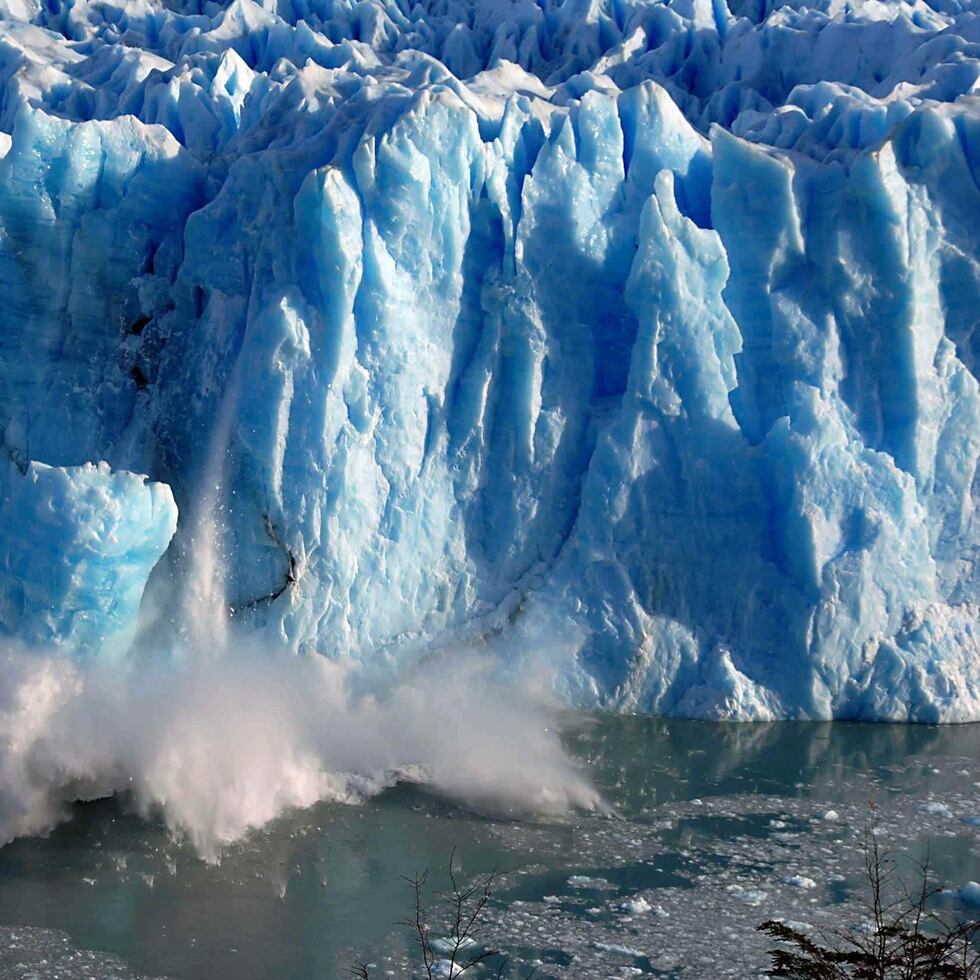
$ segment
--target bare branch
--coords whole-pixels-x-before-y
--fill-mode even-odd
[[[893,853],[878,842],[877,807],[869,803],[869,819],[864,838],[864,860],[868,894],[866,906],[873,922],[871,932],[836,931],[830,941],[818,942],[781,922],[767,921],[758,928],[778,943],[770,952],[772,967],[769,976],[802,980],[980,980],[980,955],[975,942],[980,931],[980,920],[956,921],[927,907],[940,889],[931,883],[929,855],[920,866],[917,888],[911,891],[896,874]],[[897,897],[890,900],[887,895],[896,890]]]

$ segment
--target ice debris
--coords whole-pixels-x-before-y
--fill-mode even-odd
[[[972,907],[980,907],[980,884],[974,881],[969,881],[959,890],[958,895],[961,902],[966,905]]]

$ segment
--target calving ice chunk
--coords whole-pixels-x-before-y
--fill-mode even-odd
[[[195,588],[200,568],[216,568],[230,625],[278,648],[345,661],[378,685],[426,657],[476,643],[520,676],[542,677],[570,703],[721,718],[844,717],[933,721],[980,720],[978,522],[980,237],[980,104],[974,94],[980,15],[951,2],[778,3],[624,0],[583,3],[299,0],[110,3],[97,5],[9,3],[0,6],[0,432],[8,458],[0,536],[4,630],[20,639],[106,657],[130,639],[147,582],[158,613]]]
[[[112,472],[106,464],[56,468],[32,462],[23,473],[11,462],[0,467],[0,633],[46,651],[56,646],[66,647],[79,658],[123,656],[132,641],[147,577],[170,543],[177,525],[177,510],[168,487],[125,472]]]

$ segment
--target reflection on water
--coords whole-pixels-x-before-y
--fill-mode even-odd
[[[794,723],[727,724],[659,718],[606,716],[579,720],[568,736],[570,745],[588,762],[600,787],[631,819],[643,816],[654,804],[711,795],[758,794],[793,796],[824,793],[837,787],[842,773],[874,772],[887,781],[893,768],[905,791],[914,792],[928,782],[936,790],[962,782],[962,775],[931,772],[937,759],[957,757],[980,760],[980,725],[922,726],[851,723]],[[920,771],[908,765],[917,759]]]
[[[348,946],[365,947],[378,943],[405,914],[407,893],[399,875],[430,866],[443,867],[454,841],[464,845],[467,871],[487,870],[507,858],[499,846],[485,840],[485,821],[459,813],[402,786],[363,806],[321,806],[285,819],[228,852],[219,866],[202,864],[190,849],[168,840],[165,831],[124,812],[124,801],[105,801],[76,807],[74,819],[47,838],[17,841],[0,851],[0,921],[64,929],[87,946],[117,952],[142,971],[189,977],[331,977],[337,954]]]
[[[487,821],[404,785],[358,807],[325,805],[287,817],[228,851],[219,867],[204,865],[187,846],[168,839],[163,828],[127,814],[125,799],[76,806],[73,820],[46,838],[17,841],[0,851],[0,924],[66,929],[79,945],[117,953],[140,972],[209,979],[340,977],[337,962],[349,949],[403,951],[411,940],[395,925],[407,912],[408,891],[399,876],[432,867],[437,882],[454,846],[468,874],[499,867],[504,874],[496,914],[504,936],[508,911],[533,908],[550,916],[555,935],[581,919],[642,935],[616,918],[622,897],[640,893],[684,903],[683,894],[709,896],[709,878],[746,906],[747,923],[758,918],[777,892],[770,885],[753,890],[752,881],[781,880],[772,863],[826,850],[828,862],[853,837],[862,801],[872,795],[912,833],[918,825],[907,814],[925,821],[909,840],[930,850],[941,874],[978,878],[977,829],[961,822],[977,790],[980,725],[940,728],[833,723],[730,725],[664,719],[576,716],[568,719],[566,739],[622,819],[581,815],[561,825],[504,824]],[[538,957],[559,972],[575,958],[570,942],[547,944],[549,925],[539,938]],[[821,883],[812,900],[815,906],[847,900],[853,885],[844,872]],[[831,805],[844,814],[840,829],[814,822]],[[775,857],[755,854],[753,843],[772,845]],[[514,924],[514,949],[523,935]],[[593,879],[570,883],[572,875]]]

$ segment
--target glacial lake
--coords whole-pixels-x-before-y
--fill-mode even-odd
[[[77,805],[72,819],[45,838],[21,839],[0,850],[0,977],[127,978],[155,976],[215,980],[342,978],[355,957],[375,964],[371,976],[402,975],[412,936],[398,922],[413,911],[410,889],[401,877],[428,868],[433,891],[443,887],[452,849],[465,877],[497,868],[499,876],[483,932],[489,944],[510,951],[514,966],[536,964],[538,978],[758,977],[766,963],[766,940],[754,927],[773,916],[820,928],[860,924],[862,846],[872,799],[876,805],[879,838],[900,852],[899,871],[914,878],[911,860],[928,857],[937,881],[951,890],[941,901],[957,912],[960,886],[980,875],[980,727],[789,723],[742,725],[630,717],[576,716],[566,718],[565,739],[571,751],[588,767],[615,815],[577,814],[560,823],[490,820],[404,784],[357,806],[326,804],[289,815],[227,850],[219,865],[207,865],[159,826],[128,813],[124,798]],[[441,935],[437,901],[433,897],[433,936]]]

